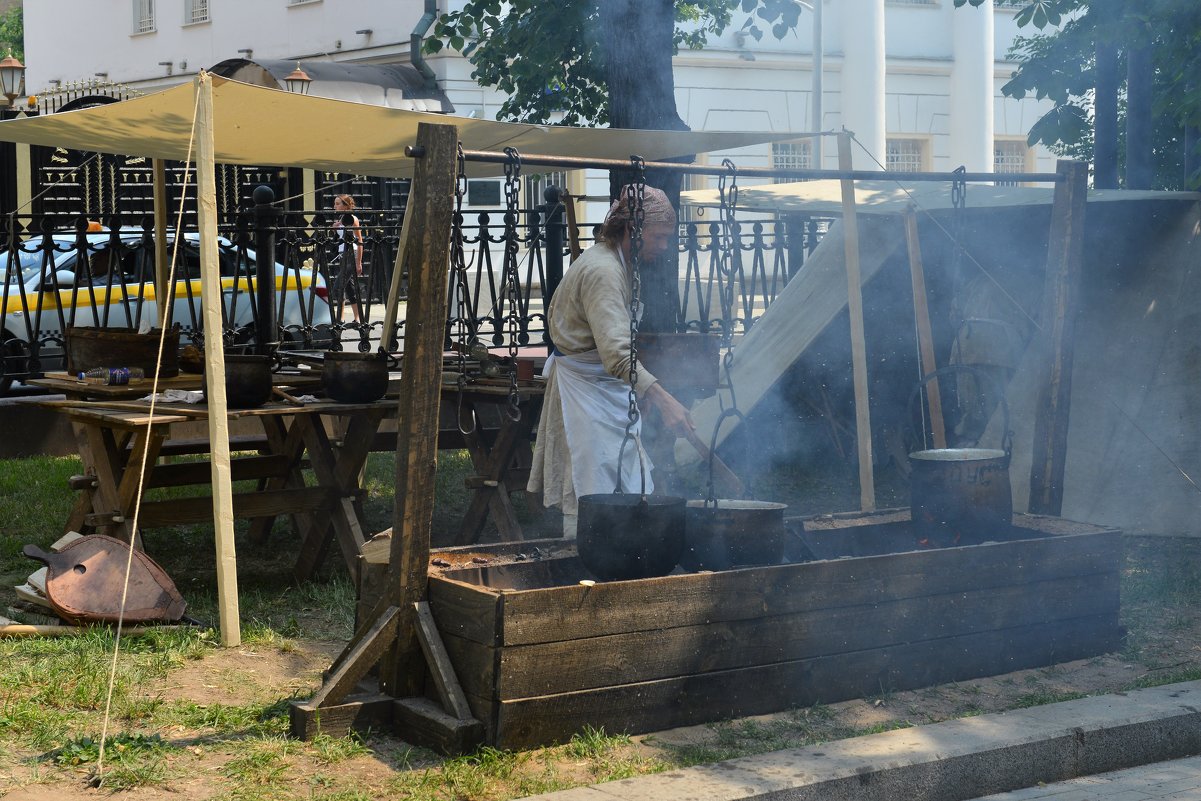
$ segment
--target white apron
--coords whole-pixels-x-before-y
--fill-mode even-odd
[[[548,359],[544,372],[549,379],[553,371],[560,398],[564,428],[571,459],[572,480],[576,499],[591,494],[612,493],[617,485],[618,458],[626,432],[629,406],[629,383],[608,374],[597,350],[572,355],[554,354]],[[621,488],[625,493],[641,492],[639,456],[641,450],[644,464],[646,494],[653,492],[652,464],[640,445],[641,419],[633,428],[631,440],[626,444],[621,471]]]

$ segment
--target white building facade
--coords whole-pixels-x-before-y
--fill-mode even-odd
[[[779,41],[768,34],[759,42],[741,32],[742,16],[702,51],[683,51],[674,59],[677,100],[682,119],[695,130],[833,131],[845,127],[857,133],[855,167],[944,172],[964,164],[971,171],[1050,171],[1054,160],[1045,150],[1026,148],[1025,135],[1050,104],[1002,97],[1001,87],[1016,66],[1004,58],[1018,31],[1014,21],[1014,0],[987,0],[981,7],[954,8],[953,0],[796,0],[806,7],[797,30]],[[25,0],[26,89],[33,93],[80,81],[109,80],[147,92],[189,80],[196,71],[229,59],[289,59],[374,64],[409,62],[411,36],[431,7],[441,13],[462,5],[459,0],[91,0]],[[494,118],[503,97],[472,82],[470,64],[460,56],[443,52],[427,61],[459,115]],[[735,155],[740,166],[816,166],[811,140],[748,150]],[[814,119],[814,53],[813,2],[822,2],[822,119]],[[838,165],[832,140],[823,147],[822,167]],[[719,164],[724,154],[709,154],[708,161]]]

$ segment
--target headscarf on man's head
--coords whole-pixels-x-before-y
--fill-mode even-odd
[[[632,184],[622,187],[617,198],[612,204],[606,216],[603,231],[603,237],[612,243],[620,242],[626,226],[632,219],[630,200],[631,195],[637,192],[637,187]],[[676,213],[667,196],[661,189],[645,185],[643,189],[642,208],[644,225],[658,224],[667,225],[675,225],[677,221]]]

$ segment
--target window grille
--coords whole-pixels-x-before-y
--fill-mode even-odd
[[[778,169],[812,169],[812,142],[808,141],[802,142],[785,142],[772,144],[772,167]],[[787,177],[774,177],[772,183],[790,183],[800,179]]]
[[[905,172],[924,172],[926,161],[926,144],[925,140],[897,138],[898,139],[888,139],[886,145],[886,169],[890,171]]]
[[[1026,170],[1028,151],[1025,141],[1020,140],[995,140],[994,145],[994,173],[1020,173]],[[997,185],[1016,185],[1016,182],[1004,181],[998,181]]]
[[[156,30],[155,21],[155,13],[154,0],[133,0],[133,33],[137,34],[142,33],[152,32]]]
[[[209,21],[209,4],[208,0],[185,0],[185,15],[184,24],[194,24]]]

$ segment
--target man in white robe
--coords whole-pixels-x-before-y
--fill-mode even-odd
[[[564,514],[564,536],[574,537],[579,496],[613,492],[618,483],[618,462],[628,422],[631,355],[630,310],[632,291],[631,250],[631,217],[626,186],[607,214],[601,239],[571,264],[551,301],[547,317],[548,332],[556,348],[545,369],[548,381],[536,442],[528,490],[542,493],[545,506],[559,506]],[[639,264],[649,264],[669,248],[676,225],[675,212],[663,191],[645,186],[643,201],[644,216]],[[694,429],[687,411],[657,380],[639,361],[635,377],[639,409],[655,408],[668,430],[682,437]],[[626,443],[620,467],[621,487],[625,492],[653,491],[650,460],[635,441]],[[640,433],[640,421],[632,432]]]

